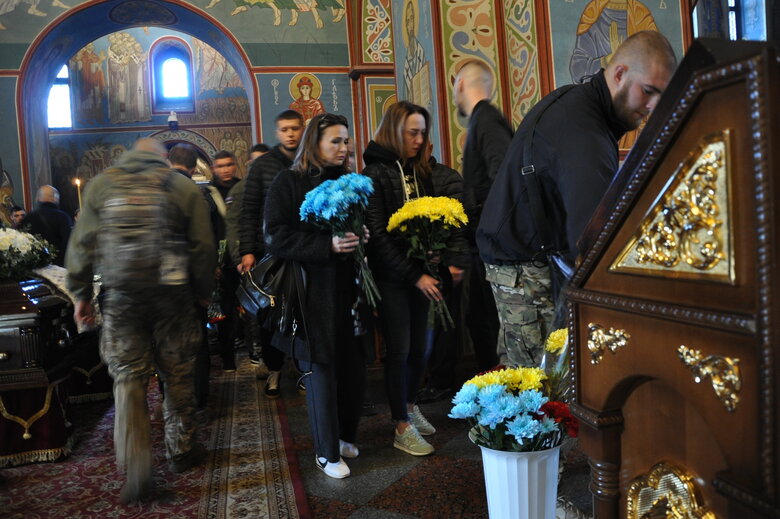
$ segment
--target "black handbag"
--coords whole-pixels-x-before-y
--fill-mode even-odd
[[[298,276],[294,269],[300,269],[300,265],[296,262],[266,254],[252,269],[244,274],[236,293],[239,303],[261,326],[272,331],[277,330],[289,334],[298,304]]]

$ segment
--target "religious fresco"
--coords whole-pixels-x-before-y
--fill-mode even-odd
[[[550,35],[553,60],[553,78],[555,86],[581,82],[604,67],[622,41],[631,35],[642,30],[656,30],[662,32],[671,42],[679,61],[684,53],[684,48],[680,0],[552,0],[549,4]],[[644,124],[639,129],[626,134],[619,143],[620,150],[630,149]]]
[[[347,41],[346,0],[194,0],[193,3],[221,22],[236,36],[253,65],[258,66],[320,65],[329,66],[349,66],[349,51]]]
[[[432,35],[431,3],[426,0],[392,0],[393,26],[393,37],[395,48],[395,65],[399,99],[410,101],[427,109],[431,115],[430,139],[434,146],[434,156],[442,158],[441,132],[439,128],[439,116],[436,95],[438,91],[433,34]]]
[[[53,0],[49,5],[48,1],[36,0],[2,0],[0,3],[0,31],[9,31],[9,28],[16,28],[13,32],[18,33],[18,29],[31,26],[41,26],[56,17],[76,3],[68,0],[67,4],[60,0]],[[18,27],[17,23],[21,23],[21,27]]]
[[[155,41],[164,36],[176,36],[191,46],[195,83],[196,109],[194,114],[178,114],[179,124],[234,123],[250,123],[249,104],[246,92],[236,71],[213,47],[186,34],[155,27],[131,29],[109,35],[92,42],[78,52],[69,62],[74,128],[97,128],[109,125],[137,123],[167,125],[168,114],[151,114],[148,71],[148,51]],[[143,75],[145,83],[139,84]],[[113,63],[127,64],[122,67]]]
[[[542,97],[542,92],[540,79],[538,43],[539,31],[536,24],[535,11],[535,3],[528,0],[503,0],[504,4],[507,59],[509,78],[508,88],[510,93],[511,123],[514,128],[518,127],[522,120],[528,112]]]
[[[448,87],[446,91],[449,124],[450,146],[449,166],[462,171],[462,154],[466,136],[467,119],[461,116],[455,104],[451,85],[460,66],[470,60],[479,60],[487,64],[494,74],[495,95],[492,102],[500,107],[502,103],[499,67],[499,44],[496,25],[498,19],[493,0],[476,0],[466,3],[443,3],[441,7],[442,35],[445,81]]]
[[[390,10],[390,0],[363,0],[361,21],[362,25],[361,35],[362,53],[361,59],[365,63],[392,63],[394,59],[393,47],[392,18]]]
[[[375,77],[367,76],[365,80],[366,93],[365,98],[365,108],[368,115],[367,134],[369,139],[373,137],[385,112],[389,106],[397,102],[397,97],[394,78],[390,77]]]
[[[2,167],[2,160],[0,160],[0,223],[9,228],[12,224],[10,217],[11,211],[14,206],[22,206],[21,197],[19,197],[20,201],[16,201],[14,198],[14,183],[9,173]]]
[[[263,139],[266,144],[272,145],[276,144],[274,119],[282,110],[293,109],[299,111],[307,122],[317,113],[328,112],[344,115],[350,123],[350,133],[354,132],[352,105],[352,82],[346,73],[301,72],[296,74],[290,73],[257,73],[256,78],[259,89],[261,112],[261,126]]]

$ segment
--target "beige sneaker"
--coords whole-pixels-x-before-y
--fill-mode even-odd
[[[434,448],[423,438],[411,422],[404,432],[400,435],[396,430],[393,446],[398,449],[415,456],[423,456],[428,455],[434,452]]]
[[[408,413],[410,423],[418,430],[421,435],[427,436],[432,435],[436,433],[436,429],[430,423],[423,415],[417,405],[414,405],[412,412]]]

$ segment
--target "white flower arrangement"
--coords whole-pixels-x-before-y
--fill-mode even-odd
[[[0,279],[17,279],[29,274],[33,269],[44,266],[50,263],[52,255],[51,246],[45,241],[27,233],[8,228],[0,228]]]

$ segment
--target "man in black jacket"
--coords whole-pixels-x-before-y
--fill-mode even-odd
[[[267,191],[278,173],[283,170],[289,169],[293,162],[304,130],[304,123],[302,115],[293,110],[287,110],[280,113],[275,120],[277,138],[280,142],[268,152],[253,161],[246,179],[239,217],[239,242],[238,251],[241,259],[237,267],[240,274],[250,270],[264,254],[263,225],[263,213]],[[265,387],[265,395],[270,398],[279,398],[279,387],[280,371],[284,361],[284,353],[270,346],[269,333],[262,329],[259,338],[263,359],[269,370],[269,374]],[[298,388],[300,392],[305,390],[303,383],[299,381]]]
[[[493,92],[493,73],[483,61],[473,60],[463,65],[457,74],[454,83],[454,98],[460,114],[468,118],[467,135],[463,153],[464,205],[469,221],[467,236],[470,242],[472,259],[469,274],[468,304],[469,308],[466,321],[475,350],[478,370],[486,371],[497,363],[496,347],[499,328],[499,321],[491,286],[487,281],[485,267],[479,256],[475,235],[486,198],[512,139],[512,128],[500,111],[489,102]]]
[[[501,322],[498,345],[500,361],[508,365],[538,366],[543,352],[543,340],[549,334],[553,316],[550,270],[546,264],[526,188],[529,181],[521,172],[522,168],[533,164],[540,186],[544,217],[550,227],[555,249],[573,264],[578,252],[577,241],[618,169],[618,141],[626,131],[637,128],[642,120],[656,105],[676,66],[674,52],[664,36],[654,31],[644,31],[632,35],[617,49],[607,67],[585,84],[560,89],[547,96],[530,111],[517,131],[487,199],[477,232],[477,245],[487,268],[487,279],[491,282]],[[525,156],[527,139],[532,158]]]
[[[264,249],[262,231],[263,222],[262,217],[266,193],[278,172],[289,168],[293,161],[304,130],[304,124],[302,116],[294,110],[287,110],[280,113],[275,120],[277,138],[280,142],[268,152],[253,161],[246,179],[239,221],[239,253],[242,258],[237,270],[242,273],[252,268],[257,260],[263,256]]]
[[[38,190],[36,196],[38,207],[24,218],[19,225],[19,229],[41,237],[51,244],[56,249],[56,254],[51,263],[60,266],[64,266],[64,260],[67,246],[73,225],[71,217],[66,213],[59,209],[60,195],[57,189],[49,185],[43,185]]]

